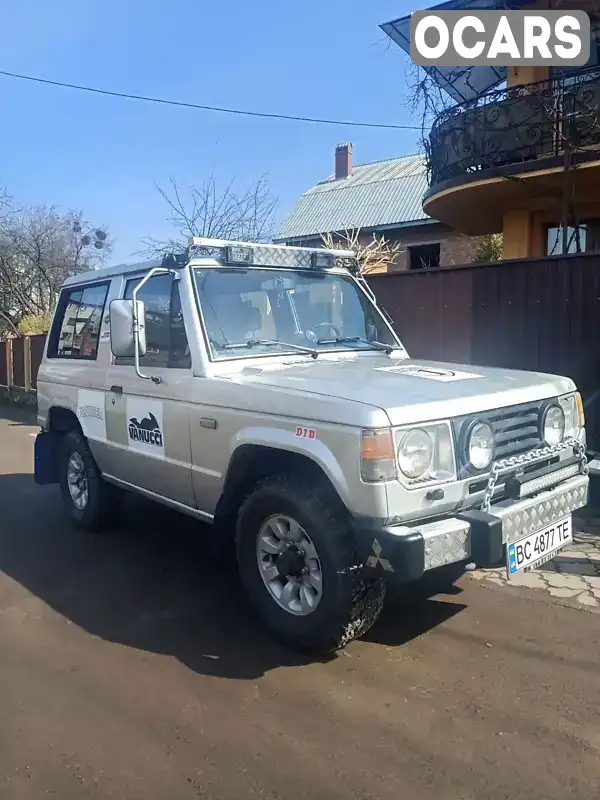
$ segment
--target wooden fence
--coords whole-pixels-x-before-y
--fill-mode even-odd
[[[374,275],[368,280],[380,304],[386,309],[412,357],[561,374],[574,379],[584,396],[589,446],[600,451],[600,254],[590,254],[503,262],[432,270]]]
[[[589,446],[600,451],[600,255],[589,254],[503,262],[490,264],[384,274],[371,276],[369,282],[381,305],[386,309],[412,357],[563,374],[575,380],[585,399]],[[34,390],[45,336],[30,336],[0,344],[0,387],[15,387],[27,392]]]
[[[37,375],[43,352],[46,336],[41,334],[10,339],[6,341],[0,341],[0,396],[4,394],[10,394],[13,399],[25,398],[34,401],[37,384]]]

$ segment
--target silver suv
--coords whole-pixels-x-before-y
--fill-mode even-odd
[[[183,257],[100,270],[69,278],[62,290],[37,381],[40,432],[36,440],[36,479],[39,484],[59,483],[70,519],[82,529],[96,531],[116,520],[123,489],[139,493],[211,524],[204,529],[207,551],[234,544],[241,581],[258,615],[275,636],[294,648],[316,652],[334,651],[368,630],[381,611],[387,584],[428,579],[441,588],[469,568],[504,563],[509,575],[545,562],[572,539],[571,513],[587,503],[588,486],[583,409],[576,387],[568,377],[411,360],[359,272],[352,252],[193,239]]]

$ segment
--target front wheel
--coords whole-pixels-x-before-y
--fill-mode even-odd
[[[291,476],[277,476],[262,480],[241,507],[237,527],[237,554],[241,580],[258,616],[275,637],[290,648],[306,652],[326,654],[342,648],[354,638],[361,636],[373,625],[383,606],[386,585],[379,579],[366,579],[356,567],[354,548],[345,516],[322,490],[311,482]]]
[[[110,527],[115,523],[120,506],[121,492],[104,481],[85,438],[75,430],[64,434],[60,455],[60,486],[66,511],[70,520],[80,529],[93,532]]]

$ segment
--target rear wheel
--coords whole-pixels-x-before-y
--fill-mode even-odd
[[[70,431],[64,435],[60,455],[60,485],[66,512],[70,520],[80,529],[94,532],[110,527],[115,523],[120,509],[121,492],[103,480],[86,440],[78,431]]]
[[[258,616],[274,636],[287,646],[300,651],[325,654],[341,648],[367,631],[377,619],[384,603],[385,585],[381,579],[366,579],[358,569],[351,536],[345,515],[322,489],[312,482],[293,476],[276,476],[262,480],[241,507],[237,527],[237,554],[241,580]]]

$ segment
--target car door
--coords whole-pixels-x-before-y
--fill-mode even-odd
[[[109,474],[123,483],[188,507],[196,507],[192,485],[190,433],[190,405],[192,374],[191,361],[178,283],[171,274],[153,276],[138,293],[138,299],[145,303],[147,351],[140,361],[140,372],[161,380],[157,382],[139,377],[135,371],[133,359],[113,358],[109,371],[107,413],[107,433],[111,449]],[[143,276],[125,277],[122,295],[131,300],[135,287]]]

